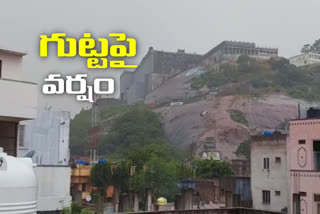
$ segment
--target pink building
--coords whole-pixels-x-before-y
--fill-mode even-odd
[[[320,214],[320,119],[312,118],[297,120],[290,121],[290,133],[288,139],[287,147],[289,172],[289,182],[290,206],[289,213],[296,214],[300,213],[303,214]]]

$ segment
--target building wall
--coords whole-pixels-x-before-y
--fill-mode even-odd
[[[212,202],[212,203],[216,203],[219,201],[220,197],[219,193],[220,193],[219,189],[220,187],[219,183],[219,179],[195,179],[195,190],[198,194],[199,192],[200,200],[201,201],[203,201],[207,203]]]
[[[122,97],[126,97],[128,104],[132,104],[144,100],[145,96],[153,90],[160,86],[166,81],[175,75],[197,65],[199,63],[201,56],[196,54],[187,54],[182,51],[175,53],[161,51],[157,51],[150,48],[148,52],[142,60],[138,67],[135,71],[132,79],[130,84],[127,78],[123,77],[120,81],[120,85],[125,85],[125,87],[119,86],[122,88],[126,88],[124,93]]]
[[[299,120],[290,122],[290,131],[288,147],[288,151],[290,151],[290,170],[314,170],[313,142],[313,140],[320,140],[320,119],[311,119],[309,120]],[[305,144],[299,144],[299,140],[305,140]]]
[[[235,159],[231,160],[232,167],[234,171],[236,177],[250,177],[250,161],[247,159]]]
[[[293,194],[300,194],[300,205],[301,213],[320,213],[318,206],[320,206],[320,201],[315,201],[314,195],[320,195],[320,171],[315,170],[315,162],[314,160],[315,156],[313,152],[313,140],[320,140],[320,119],[311,119],[307,120],[296,120],[290,122],[290,136],[288,142],[289,165],[290,171],[290,207],[293,214]],[[301,140],[305,140],[305,143],[298,142]]]
[[[221,178],[220,181],[220,201],[225,204],[226,207],[252,207],[251,187],[250,176],[250,164],[249,160],[245,159],[232,159],[231,163],[234,173],[233,177]]]
[[[0,79],[0,95],[1,101],[0,116],[6,117],[19,118],[15,120],[31,119],[36,116],[37,98],[37,84],[17,82],[16,81]]]
[[[18,156],[24,156],[30,152],[34,150],[33,162],[39,165],[69,165],[70,154],[69,153],[69,143],[70,121],[70,116],[69,112],[55,112],[47,110],[39,110],[37,114],[37,119],[30,121],[24,121],[20,123],[20,129],[24,128],[24,135],[19,134],[22,139],[18,139],[19,143],[24,144],[19,146],[18,152]],[[23,130],[18,130],[19,133]]]
[[[38,211],[52,211],[61,210],[65,207],[69,207],[71,203],[70,188],[71,170],[69,166],[36,166],[36,172],[38,183]]]
[[[0,147],[3,147],[4,151],[13,156],[17,156],[17,128],[18,122],[23,120],[35,118],[36,114],[37,98],[37,84],[21,81],[23,80],[22,65],[22,58],[23,54],[16,54],[8,53],[11,51],[6,51],[0,50],[1,69],[0,86],[0,98],[1,102],[0,113]]]
[[[226,207],[251,207],[252,205],[251,190],[250,181],[250,177],[237,177],[233,176],[235,177],[229,177],[220,179],[220,201],[225,204]]]
[[[159,87],[163,84],[171,77],[173,76],[170,74],[152,73],[152,74],[151,76],[152,80],[151,91],[154,90]]]
[[[200,55],[196,54],[188,54],[183,51],[174,52],[154,51],[153,50],[154,60],[154,73],[165,74],[172,76],[176,74],[180,73],[198,64],[201,57]]]
[[[18,139],[19,145],[18,152],[18,156],[22,157],[33,153],[32,158],[33,162],[37,164],[36,172],[38,183],[38,211],[52,211],[61,210],[62,208],[70,205],[71,198],[70,193],[71,168],[69,164],[69,140],[70,118],[69,112],[55,112],[48,110],[39,110],[36,119],[31,121],[24,121],[20,122],[18,132]]]
[[[123,100],[127,100],[126,94],[127,92],[130,88],[133,83],[134,72],[127,72],[125,71],[121,74],[120,79],[120,99]]]
[[[0,115],[0,119],[6,117],[6,120],[13,120],[17,121],[25,119],[30,119],[34,118],[36,113],[37,99],[37,86],[35,83],[23,82],[22,61],[22,55],[20,56],[4,52],[0,50],[0,59],[2,63],[0,83],[0,94],[1,102]]]
[[[23,60],[22,56],[12,55],[14,54],[1,53],[0,51],[0,59],[2,62],[2,71],[1,78],[16,80],[20,80],[21,81],[23,80],[23,76],[22,72],[23,72],[22,68],[23,64]]]
[[[23,82],[22,69],[22,58],[23,54],[17,53],[13,54],[8,51],[0,50],[1,69],[0,86],[0,146],[9,156],[2,153],[2,149],[0,149],[5,162],[2,166],[0,177],[1,189],[0,203],[1,203],[0,213],[36,213],[37,200],[36,187],[37,184],[33,169],[32,161],[29,159],[24,159],[14,158],[10,156],[16,156],[17,150],[17,126],[19,121],[27,119],[32,119],[35,117],[37,102],[36,84]]]
[[[133,77],[132,82],[129,88],[126,93],[127,104],[131,104],[135,103],[138,101],[144,99],[145,95],[146,95],[148,90],[147,90],[149,83],[149,74],[153,72],[153,55],[148,52],[146,56],[145,56],[136,70]],[[121,81],[120,84],[122,84]]]
[[[251,152],[251,185],[253,205],[253,209],[258,209],[271,211],[275,211],[279,212],[284,208],[288,207],[288,189],[287,166],[286,135],[276,135],[272,136],[256,136],[252,137]],[[262,191],[264,190],[270,191],[270,204],[263,204]],[[264,158],[269,158],[269,170],[264,169]],[[276,157],[280,157],[280,163],[276,163]],[[276,196],[275,191],[280,191],[280,196]]]

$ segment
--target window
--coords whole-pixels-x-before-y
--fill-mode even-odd
[[[305,192],[299,192],[300,196],[305,197],[307,196],[307,193]]]
[[[277,163],[281,163],[281,157],[275,157],[275,162]]]
[[[292,208],[292,212],[290,212],[294,214],[301,213],[300,200],[301,202],[300,194],[294,193],[291,195],[293,196],[292,199],[292,203],[293,201],[292,206],[293,204]]]
[[[278,196],[282,195],[281,194],[281,192],[279,191],[275,191],[275,195]]]
[[[270,191],[264,190],[262,192],[262,200],[263,204],[270,204]]]
[[[320,171],[320,141],[314,141],[313,144],[313,148],[314,164],[314,170],[319,171]]]
[[[299,144],[306,144],[306,140],[299,140]]]
[[[0,79],[2,76],[2,60],[0,60]]]
[[[82,192],[86,192],[87,186],[86,182],[85,184],[84,182],[82,185]]]
[[[19,125],[19,130],[18,128],[19,135],[18,137],[19,147],[24,147],[25,130],[25,125]]]
[[[6,122],[0,121],[0,147],[2,147],[7,154],[12,156],[16,156],[17,146],[17,123],[10,122]]]
[[[264,163],[263,161],[264,166],[263,164],[264,169],[269,170],[270,169],[269,166],[269,158],[264,158]]]

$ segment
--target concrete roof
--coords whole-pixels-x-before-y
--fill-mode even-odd
[[[252,135],[251,137],[252,143],[263,141],[283,141],[285,142],[287,138],[287,134],[274,134],[272,135]]]
[[[24,56],[27,54],[25,52],[15,51],[16,50],[11,50],[0,48],[0,53],[9,54],[17,56]]]

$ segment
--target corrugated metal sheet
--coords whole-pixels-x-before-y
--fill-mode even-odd
[[[37,114],[37,119],[30,121],[24,121],[19,124],[25,127],[24,136],[21,136],[24,138],[23,142],[24,146],[18,148],[18,156],[25,156],[29,152],[34,151],[33,162],[39,165],[68,165],[70,156],[69,151],[69,143],[70,121],[70,112],[56,112],[48,110],[40,110]]]

